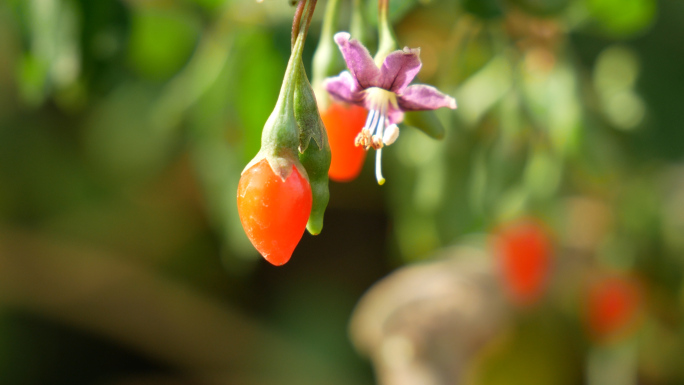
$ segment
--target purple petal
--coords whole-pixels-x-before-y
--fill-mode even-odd
[[[387,114],[389,124],[398,124],[404,121],[404,112],[400,109],[394,108],[390,103]]]
[[[362,104],[363,100],[363,95],[359,91],[359,86],[352,76],[348,71],[342,71],[339,76],[328,78],[323,83],[326,89],[331,96],[338,101],[355,104]]]
[[[420,53],[420,49],[410,49],[406,46],[403,50],[395,51],[389,54],[385,59],[381,68],[380,87],[387,90],[397,93],[402,93],[405,89],[415,77],[422,67],[422,64],[419,57]]]
[[[374,62],[369,52],[361,43],[356,40],[350,40],[350,34],[345,32],[340,32],[334,35],[335,42],[337,43],[348,67],[352,75],[363,89],[371,87],[377,86],[380,75],[380,71]]]
[[[422,85],[413,85],[406,88],[402,94],[398,95],[397,101],[400,108],[404,111],[431,110],[443,107],[447,107],[451,109],[456,109],[456,99],[442,93],[432,86]]]

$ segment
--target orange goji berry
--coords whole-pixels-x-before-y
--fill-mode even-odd
[[[512,300],[519,305],[530,305],[537,301],[542,295],[549,271],[552,248],[549,237],[539,224],[532,221],[525,220],[508,225],[498,232],[498,236],[495,247],[501,266],[502,277],[506,288]]]
[[[609,277],[595,284],[589,289],[587,307],[588,327],[593,336],[600,340],[608,340],[617,338],[626,334],[633,329],[637,322],[641,299],[640,288],[631,278]]]
[[[282,265],[289,260],[296,246],[302,237],[311,211],[312,203],[312,194],[309,182],[294,166],[292,172],[285,181],[275,174],[267,161],[263,159],[242,173],[239,183],[237,196],[238,212],[242,225],[250,241],[266,260],[276,266]]]
[[[321,117],[326,128],[328,136],[331,152],[331,162],[328,174],[331,179],[338,182],[345,182],[353,180],[360,174],[366,155],[366,151],[361,147],[355,146],[355,138],[364,126],[367,117],[368,111],[362,107],[354,105],[347,106],[333,102],[326,110],[321,113]]]

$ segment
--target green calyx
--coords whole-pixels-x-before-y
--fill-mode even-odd
[[[307,175],[297,156],[299,144],[299,131],[295,117],[293,106],[293,100],[296,77],[298,70],[298,64],[301,60],[301,53],[303,46],[303,38],[297,38],[288,64],[278,100],[262,131],[261,148],[259,152],[245,168],[246,170],[263,159],[267,160],[272,169],[284,182],[292,171],[292,166],[298,169],[306,179]]]
[[[307,77],[302,60],[299,54],[294,79],[294,91],[293,95],[294,109],[294,114],[299,133],[298,140],[299,159],[307,172],[312,192],[312,207],[309,219],[307,223],[307,230],[313,235],[319,234],[322,230],[324,213],[329,200],[328,179],[328,174],[331,158],[331,154],[326,131],[319,114],[319,110],[315,95]],[[332,1],[327,11],[323,34],[332,35],[337,7],[335,0]],[[306,14],[307,7],[302,17],[304,29],[300,28],[298,39],[305,35],[311,18],[311,13]],[[317,68],[323,67],[328,70],[331,62],[323,63],[319,53],[319,60]],[[302,0],[311,3],[315,6],[315,0]],[[325,53],[325,48],[320,52]]]
[[[292,171],[293,166],[299,171],[301,175],[308,179],[307,172],[298,159],[299,139],[299,130],[294,111],[294,93],[306,35],[311,17],[315,7],[316,0],[301,0],[295,16],[294,24],[296,28],[293,32],[297,38],[293,39],[292,51],[288,63],[278,100],[262,131],[261,148],[259,152],[245,168],[247,170],[262,159],[266,159],[274,173],[280,177],[284,182]]]
[[[313,236],[318,234],[322,231],[324,213],[329,200],[328,175],[331,159],[331,154],[326,131],[320,116],[314,93],[305,73],[303,64],[300,64],[294,95],[294,111],[300,134],[299,158],[308,174],[312,192],[312,210],[307,225],[307,229]]]
[[[261,149],[254,159],[246,166],[245,171],[263,159],[267,160],[272,169],[284,182],[292,171],[293,166],[309,181],[312,192],[312,209],[307,225],[308,231],[315,236],[322,231],[324,212],[329,200],[328,181],[328,172],[331,156],[326,131],[319,114],[315,96],[306,74],[302,60],[302,52],[311,17],[317,0],[301,0],[296,13],[293,25],[293,39],[292,50],[277,103],[266,123],[262,132]]]

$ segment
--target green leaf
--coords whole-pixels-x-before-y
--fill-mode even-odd
[[[178,71],[187,61],[191,54],[199,37],[199,28],[187,15],[179,11],[155,9],[137,9],[133,16],[132,27],[129,48],[129,58],[134,68],[142,75],[149,78],[159,80],[168,78]]]
[[[423,132],[432,138],[442,140],[445,135],[445,129],[437,117],[434,111],[413,111],[405,113],[404,122],[401,126],[408,126],[413,127]]]
[[[277,53],[271,33],[259,31],[248,31],[237,36],[233,73],[240,76],[233,76],[234,85],[233,102],[236,107],[237,115],[241,124],[244,153],[243,154],[245,162],[249,161],[258,151],[261,145],[261,134],[265,121],[273,109],[273,105],[277,99],[286,63],[281,56]]]
[[[640,31],[651,25],[655,17],[657,6],[656,0],[586,0],[588,9],[591,15],[599,24],[602,30],[611,36],[618,37],[623,37],[631,35]]]

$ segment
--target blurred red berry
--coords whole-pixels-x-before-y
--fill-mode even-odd
[[[331,162],[328,174],[331,179],[338,182],[345,182],[353,180],[360,174],[366,155],[366,151],[361,147],[355,146],[355,138],[364,126],[367,117],[368,111],[359,106],[353,105],[346,106],[339,103],[332,102],[326,110],[321,112],[321,117],[326,128],[328,136],[331,152]]]
[[[303,235],[312,208],[312,194],[309,182],[294,166],[292,172],[285,181],[275,174],[267,161],[263,159],[251,167],[243,173],[239,182],[237,197],[238,211],[243,228],[251,242],[267,261],[277,266],[282,265],[289,260],[296,246]]]
[[[609,277],[595,284],[589,289],[587,307],[588,325],[593,337],[603,341],[618,338],[625,335],[635,327],[637,323],[639,310],[641,305],[641,293],[639,285],[634,281],[628,278],[618,277]]]
[[[504,285],[512,301],[519,305],[526,306],[537,302],[543,293],[549,273],[552,248],[550,238],[540,224],[526,220],[508,224],[499,231],[495,244],[495,249],[501,268]]]

